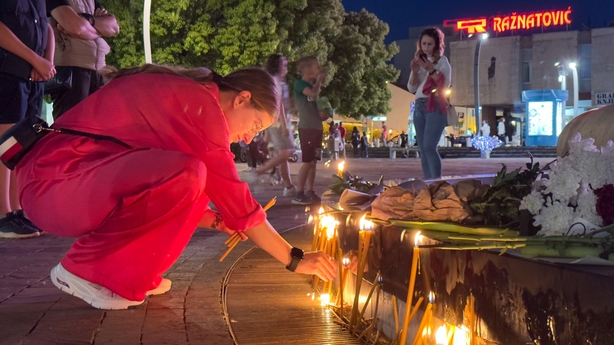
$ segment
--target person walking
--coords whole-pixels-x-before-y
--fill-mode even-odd
[[[353,146],[353,150],[354,158],[358,158],[358,151],[360,144],[361,140],[360,133],[355,125],[351,133],[351,141]]]
[[[267,129],[268,136],[272,145],[272,150],[269,151],[271,158],[255,171],[258,175],[270,172],[269,170],[278,168],[285,187],[283,192],[283,196],[292,197],[296,195],[296,189],[292,182],[288,160],[295,151],[294,136],[291,130],[291,124],[286,113],[292,108],[288,85],[286,82],[287,70],[287,60],[282,54],[272,54],[268,59],[265,65],[265,70],[275,79],[278,86],[278,92],[281,96],[283,107],[280,112],[278,121]]]
[[[42,82],[53,77],[56,72],[53,62],[54,48],[53,32],[47,20],[45,0],[1,0],[0,5],[0,134],[4,134],[13,125],[26,117],[41,115],[43,100],[43,86]],[[0,238],[30,238],[40,235],[39,229],[27,218],[22,210],[17,192],[15,175],[3,165],[0,170]]]
[[[361,158],[368,158],[368,148],[369,144],[366,132],[363,131],[360,143],[361,151]]]
[[[405,148],[408,146],[408,138],[404,131],[402,131],[400,135],[400,141],[401,139],[400,147]]]
[[[386,122],[382,122],[382,131],[381,135],[382,141],[383,146],[385,147],[387,146],[388,132],[387,127],[385,123]]]
[[[505,118],[502,117],[499,121],[498,125],[497,126],[497,131],[499,139],[505,144],[506,143],[505,132],[506,134]]]
[[[437,150],[437,146],[447,122],[447,110],[445,96],[445,91],[451,84],[451,67],[444,53],[445,44],[443,31],[435,27],[423,30],[417,43],[417,50],[410,66],[411,72],[408,84],[408,90],[416,95],[414,122],[424,177],[427,179],[440,178],[442,173],[441,158]]]
[[[342,122],[339,122],[338,129],[339,130],[340,144],[341,145],[339,151],[341,156],[345,159],[346,157],[346,148],[345,150],[346,142],[346,128],[344,127]]]
[[[291,203],[302,205],[308,205],[314,203],[319,203],[320,199],[313,190],[316,173],[317,162],[321,156],[323,131],[323,127],[316,101],[319,96],[326,74],[322,69],[316,57],[312,56],[308,56],[300,59],[297,63],[297,69],[301,77],[295,81],[294,88],[294,98],[299,114],[298,131],[302,154],[302,165],[299,171],[296,189],[296,196]]]
[[[94,93],[104,85],[104,79],[98,71],[106,65],[105,57],[110,51],[110,47],[103,38],[116,36],[119,32],[119,26],[115,17],[103,8],[97,0],[47,0],[47,10],[51,15],[50,21],[54,31],[56,46],[54,61],[58,71],[58,76],[71,76],[71,85],[61,90],[57,90],[50,93],[53,104],[53,116],[55,120],[90,95]]]
[[[487,137],[491,136],[490,135],[490,126],[485,119],[484,121],[483,119],[483,123],[481,127],[482,135],[482,136]]]
[[[272,124],[280,111],[280,98],[275,80],[260,68],[241,69],[222,77],[204,68],[190,69],[153,65],[145,65],[121,70],[110,75],[111,82],[67,112],[54,123],[52,127],[88,132],[80,136],[53,132],[47,134],[17,163],[16,172],[24,209],[44,231],[60,236],[79,237],[59,264],[51,270],[51,281],[56,287],[100,309],[123,309],[143,303],[147,295],[160,294],[170,290],[172,282],[161,277],[174,263],[184,250],[197,226],[215,229],[248,238],[293,272],[315,274],[327,282],[335,278],[337,263],[323,252],[305,252],[288,244],[269,223],[261,206],[251,195],[248,184],[240,182],[229,143],[243,140],[249,143],[255,135]],[[220,210],[216,213],[208,207],[211,201]]]

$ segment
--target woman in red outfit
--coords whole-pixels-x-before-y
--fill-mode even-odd
[[[265,212],[251,196],[248,185],[239,180],[229,142],[250,142],[254,135],[273,123],[279,110],[280,99],[274,79],[261,69],[241,69],[222,78],[203,68],[186,70],[166,66],[146,65],[117,71],[109,84],[64,114],[53,126],[114,137],[132,147],[127,148],[115,142],[59,133],[50,133],[40,140],[16,167],[22,205],[32,221],[45,231],[56,235],[80,237],[51,273],[52,282],[63,291],[81,298],[99,309],[123,309],[143,303],[146,295],[168,292],[171,282],[160,277],[177,260],[197,227],[217,228],[229,232],[239,231],[291,270],[306,274],[315,274],[326,280],[332,280],[336,273],[335,261],[322,252],[304,253],[288,244],[267,221]],[[211,200],[219,210],[219,215],[207,207]]]

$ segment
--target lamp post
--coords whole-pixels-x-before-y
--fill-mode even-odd
[[[481,34],[476,43],[475,53],[474,60],[474,102],[475,112],[476,134],[479,130],[481,122],[480,99],[479,92],[479,61],[482,42],[488,38],[488,33]],[[469,35],[470,38],[473,35]]]
[[[578,114],[578,109],[579,93],[578,78],[577,69],[577,65],[575,62],[571,62],[570,64],[569,62],[569,66],[572,71],[573,80],[574,94],[574,116],[575,118]]]
[[[144,0],[143,26],[143,37],[145,57],[145,63],[152,63],[151,47],[150,34],[150,18],[151,4],[151,0]]]
[[[559,68],[558,69],[558,73],[559,75],[558,80],[561,84],[561,90],[565,91],[567,88],[566,77],[567,79],[568,72],[560,62],[556,62],[554,65]],[[562,101],[562,111],[561,128],[564,128],[566,124],[566,101]]]

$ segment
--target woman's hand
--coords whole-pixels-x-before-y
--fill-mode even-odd
[[[316,275],[324,281],[330,281],[336,278],[338,264],[333,258],[323,252],[319,251],[320,252],[306,252],[303,258],[298,265],[295,272],[303,274]]]
[[[223,221],[216,226],[216,230],[222,231],[230,236],[232,236],[236,233],[238,233],[241,239],[241,241],[245,241],[249,238],[242,232],[238,232],[229,228],[225,225]]]
[[[424,59],[418,59],[418,61],[419,65],[425,69],[426,71],[430,73],[434,68],[432,62],[427,59],[423,60]]]
[[[52,62],[49,61],[44,58],[39,56],[40,57],[37,57],[35,62],[33,65],[34,70],[36,71],[42,80],[46,80],[50,79],[56,74],[56,70],[55,67]]]
[[[419,70],[421,66],[419,62],[419,58],[415,57],[413,57],[415,58],[411,61],[410,66],[412,72],[417,73]]]

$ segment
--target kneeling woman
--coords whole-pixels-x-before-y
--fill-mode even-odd
[[[217,228],[231,233],[237,230],[290,269],[303,274],[316,274],[324,280],[332,280],[336,273],[334,261],[322,252],[304,253],[293,249],[269,224],[261,207],[252,197],[247,185],[239,180],[229,142],[251,141],[254,135],[272,124],[279,111],[280,98],[274,79],[261,69],[241,69],[223,78],[203,68],[187,70],[164,66],[146,65],[118,71],[112,75],[110,83],[63,115],[53,126],[112,137],[119,140],[97,140],[86,136],[50,133],[40,140],[16,167],[21,202],[31,220],[43,230],[55,235],[80,237],[62,260],[51,272],[51,278],[56,287],[101,309],[123,309],[143,303],[146,295],[166,292],[171,282],[160,277],[179,257],[197,227]],[[210,200],[220,209],[218,214],[207,208]]]

